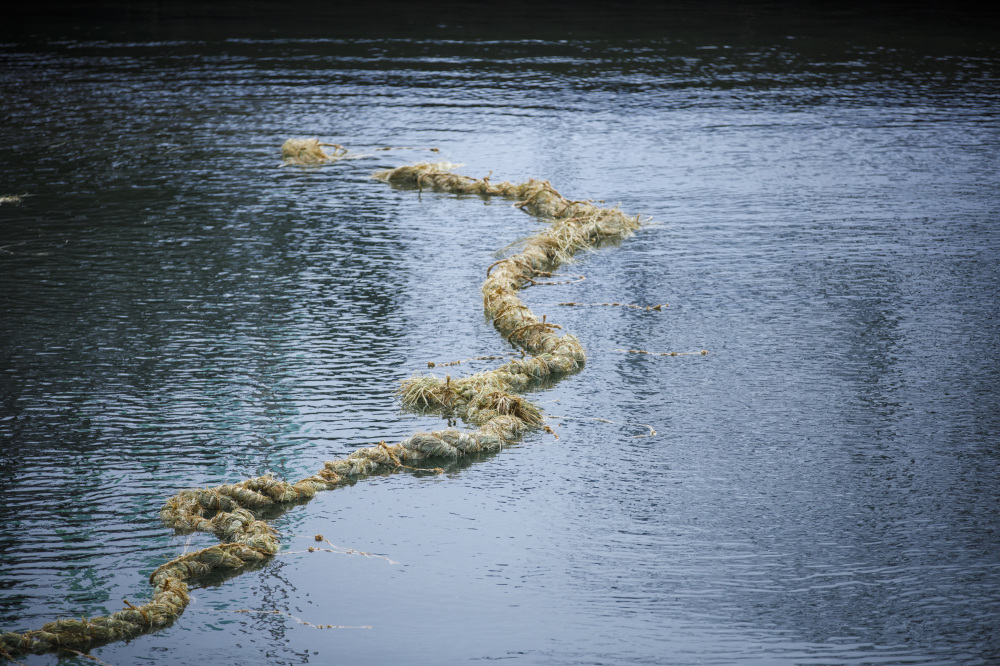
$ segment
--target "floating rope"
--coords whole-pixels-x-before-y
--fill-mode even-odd
[[[105,617],[55,620],[38,630],[0,635],[0,655],[11,659],[18,654],[89,649],[112,641],[125,640],[171,625],[189,603],[188,582],[214,572],[238,573],[273,558],[280,548],[275,530],[257,517],[262,511],[309,501],[318,491],[334,489],[371,475],[391,473],[431,459],[455,460],[499,451],[527,431],[541,428],[558,437],[551,428],[545,427],[541,410],[517,393],[542,382],[581,369],[587,356],[575,335],[555,333],[560,327],[534,315],[518,296],[520,290],[582,250],[630,236],[640,225],[639,217],[628,216],[615,208],[599,208],[588,202],[566,200],[546,181],[532,180],[519,184],[490,182],[446,172],[450,165],[424,163],[375,173],[374,178],[391,184],[452,193],[471,193],[515,199],[517,207],[549,221],[547,228],[522,242],[520,252],[494,265],[482,287],[485,311],[502,337],[528,354],[491,370],[456,379],[419,374],[403,382],[397,393],[404,408],[442,413],[476,428],[465,432],[454,429],[417,433],[393,445],[380,444],[357,450],[340,460],[326,462],[320,472],[292,484],[266,475],[213,488],[184,490],[167,500],[159,514],[164,523],[179,533],[210,532],[222,543],[182,555],[156,569],[149,577],[154,592],[151,601],[138,607],[126,601],[124,609]],[[316,139],[287,141],[283,148],[303,164],[309,155],[325,154]]]
[[[348,150],[339,144],[323,143],[314,138],[310,139],[288,139],[282,146],[282,159],[285,164],[304,165],[316,165],[326,162],[335,161],[344,157]],[[323,151],[323,147],[330,147],[334,148],[332,156]]]

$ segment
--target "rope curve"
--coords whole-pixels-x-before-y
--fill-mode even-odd
[[[183,490],[167,500],[159,513],[164,524],[179,533],[206,532],[216,535],[220,544],[177,557],[157,568],[148,578],[154,590],[150,601],[138,607],[126,600],[124,609],[104,617],[60,619],[24,633],[7,632],[0,635],[0,656],[13,660],[16,655],[64,650],[81,652],[113,641],[126,640],[169,626],[189,605],[188,582],[215,571],[237,574],[276,555],[280,547],[276,531],[257,516],[264,509],[306,502],[319,492],[350,484],[371,475],[390,473],[433,459],[457,460],[477,454],[497,452],[526,432],[545,427],[541,410],[518,393],[532,386],[580,370],[587,359],[580,341],[572,334],[557,335],[560,327],[537,317],[519,298],[519,291],[581,251],[629,237],[641,224],[639,216],[627,216],[616,208],[600,208],[588,202],[566,200],[547,181],[533,180],[518,184],[471,178],[445,171],[450,165],[421,163],[378,172],[372,178],[394,185],[443,192],[515,199],[515,206],[548,222],[548,227],[521,243],[519,252],[490,266],[482,289],[484,310],[502,337],[522,349],[523,358],[512,360],[496,368],[456,379],[418,374],[402,382],[397,394],[404,408],[442,413],[450,418],[460,418],[476,430],[462,431],[452,428],[431,432],[418,432],[392,446],[382,443],[355,451],[343,459],[328,462],[315,474],[292,484],[269,475],[209,488]],[[315,139],[296,144],[290,139],[283,148],[287,160],[312,163],[334,159],[347,151],[338,145],[334,156],[326,156]]]

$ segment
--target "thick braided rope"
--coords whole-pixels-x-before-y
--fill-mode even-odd
[[[455,460],[475,454],[495,452],[545,421],[539,409],[517,393],[542,380],[577,371],[587,358],[575,336],[555,334],[559,327],[535,316],[517,294],[536,277],[550,272],[577,252],[605,241],[625,239],[641,224],[638,217],[628,217],[616,209],[601,209],[587,202],[567,201],[546,181],[530,180],[523,184],[497,183],[444,172],[438,165],[421,164],[380,172],[373,177],[386,182],[447,192],[517,199],[519,208],[550,221],[550,226],[522,243],[521,251],[491,266],[482,289],[485,310],[500,334],[532,356],[512,361],[492,370],[457,379],[416,376],[403,382],[398,394],[404,407],[448,413],[478,428],[470,433],[453,429],[415,434],[391,446],[384,443],[358,450],[343,459],[326,462],[319,472],[293,484],[268,476],[210,488],[184,490],[166,501],[159,515],[165,524],[181,533],[196,531],[213,533],[223,543],[181,556],[159,567],[149,578],[154,589],[151,601],[138,607],[126,601],[126,608],[105,617],[55,620],[34,631],[0,634],[0,656],[56,651],[64,648],[84,652],[95,646],[130,638],[171,625],[189,603],[187,582],[219,569],[237,573],[274,556],[280,547],[275,531],[252,512],[310,500],[318,491],[332,489],[374,474],[390,473],[434,458]]]

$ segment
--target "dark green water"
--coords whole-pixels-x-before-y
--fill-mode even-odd
[[[157,519],[161,502],[181,488],[221,484],[268,472],[297,480],[357,448],[445,425],[436,418],[401,413],[392,395],[398,381],[437,363],[510,350],[482,316],[479,287],[498,250],[541,226],[506,202],[393,189],[368,178],[375,169],[428,159],[462,163],[461,173],[511,180],[545,177],[570,199],[602,199],[653,218],[633,239],[582,257],[568,272],[586,274],[585,282],[526,290],[527,304],[581,339],[590,354],[585,370],[533,396],[561,438],[536,433],[502,454],[443,476],[393,475],[321,495],[273,520],[288,550],[264,568],[194,590],[194,604],[166,631],[92,651],[109,664],[433,664],[507,660],[536,664],[701,663],[996,663],[1000,655],[1000,128],[1000,54],[994,32],[948,14],[729,8],[723,15],[667,5],[648,16],[494,21],[488,13],[432,20],[415,12],[383,26],[371,15],[229,15],[228,22],[139,3],[88,21],[70,12],[5,28],[0,46],[0,195],[23,194],[22,203],[0,205],[0,630],[27,630],[59,616],[102,615],[149,598],[148,573],[181,552],[215,543],[211,535],[173,536]],[[279,167],[280,143],[302,135],[343,144],[364,157],[314,169]],[[662,312],[558,306],[564,302],[670,303]],[[304,552],[318,532],[337,544],[381,557]],[[622,349],[711,353],[673,357],[628,355]],[[495,366],[483,360],[448,369],[453,376]],[[311,622],[361,628],[316,630],[287,615]]]

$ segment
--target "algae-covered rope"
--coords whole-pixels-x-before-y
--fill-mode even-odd
[[[550,273],[574,254],[606,241],[627,238],[641,221],[614,208],[599,208],[588,202],[566,200],[547,181],[531,180],[521,184],[497,183],[446,172],[441,165],[423,163],[380,172],[373,177],[384,182],[444,192],[515,198],[517,207],[549,221],[547,228],[522,242],[520,252],[491,266],[482,288],[484,308],[500,335],[530,355],[510,361],[494,369],[457,379],[418,375],[402,382],[398,395],[403,407],[441,412],[449,418],[460,418],[476,430],[462,432],[456,429],[417,433],[393,445],[380,444],[358,450],[339,460],[326,462],[318,473],[294,483],[265,476],[206,489],[186,489],[166,501],[159,515],[165,524],[180,533],[198,531],[213,533],[222,543],[178,557],[156,569],[149,578],[154,592],[150,601],[138,607],[125,600],[126,608],[105,617],[55,620],[38,630],[0,635],[0,656],[12,658],[20,654],[89,649],[110,642],[127,639],[168,626],[181,614],[189,602],[187,582],[215,571],[239,572],[276,555],[280,547],[276,532],[253,512],[310,500],[318,491],[333,489],[371,475],[394,472],[431,459],[457,459],[500,450],[527,431],[545,426],[541,410],[518,393],[544,380],[579,370],[587,358],[579,341],[571,334],[557,335],[559,327],[535,316],[517,294],[540,274]],[[326,156],[316,141],[284,145],[285,154],[322,162],[344,153]]]

